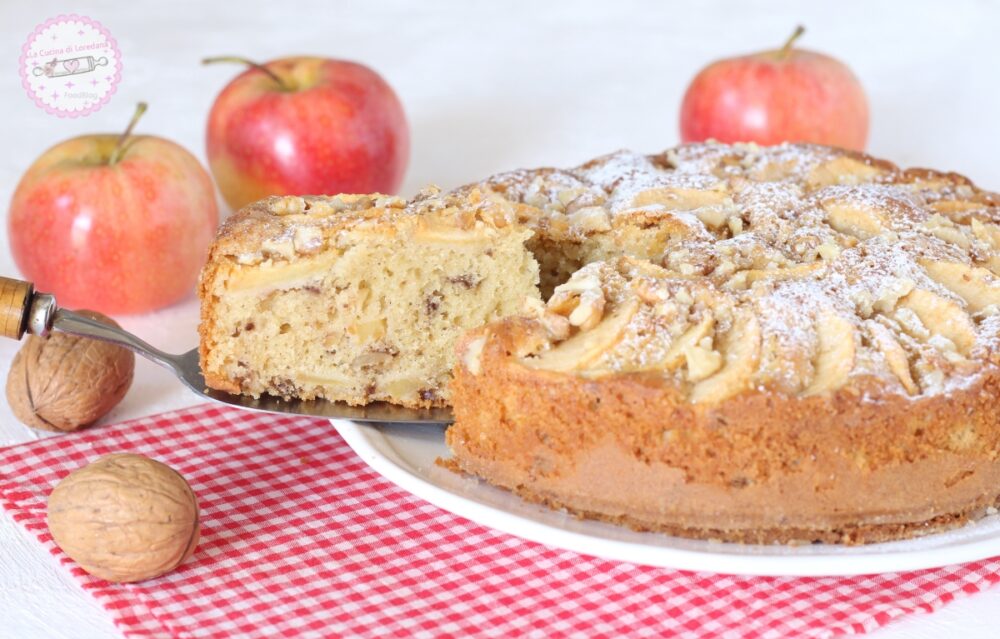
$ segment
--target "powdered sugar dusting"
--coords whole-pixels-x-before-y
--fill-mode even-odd
[[[997,253],[1000,249],[999,199],[956,175],[902,171],[890,163],[825,147],[792,144],[762,149],[752,145],[699,144],[679,147],[656,157],[622,151],[610,154],[572,170],[533,178],[544,180],[558,174],[557,187],[578,189],[605,208],[617,232],[640,223],[653,233],[679,221],[686,230],[669,232],[656,268],[625,257],[591,269],[600,275],[609,300],[637,294],[644,302],[614,348],[602,355],[592,372],[659,369],[689,387],[695,370],[671,349],[708,314],[715,314],[712,331],[684,353],[727,352],[733,314],[748,308],[759,324],[757,362],[747,387],[766,388],[792,394],[806,392],[817,376],[840,370],[828,359],[849,352],[845,384],[851,379],[881,380],[885,393],[920,395],[945,392],[972,383],[986,361],[996,364],[1000,330],[995,306],[974,312],[999,284]],[[951,262],[959,269],[980,268],[990,270],[984,290],[928,273],[926,263]],[[855,348],[834,349],[820,340],[820,323],[843,319],[838,325]],[[558,206],[549,206],[549,215],[559,215]]]

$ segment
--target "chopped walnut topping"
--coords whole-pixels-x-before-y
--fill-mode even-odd
[[[276,215],[285,215],[302,214],[306,209],[306,203],[303,197],[297,196],[285,196],[271,202],[270,211]]]
[[[581,275],[577,274],[565,283],[555,288],[555,294],[566,293],[575,293],[587,291],[598,291],[602,289],[602,283],[597,275],[591,274]]]
[[[404,198],[397,196],[381,196],[376,199],[374,204],[376,208],[390,208],[401,209],[406,207],[406,201]]]
[[[563,315],[550,311],[538,298],[525,298],[523,305],[523,314],[528,317],[537,319],[546,331],[547,336],[550,340],[557,341],[565,340],[570,335],[571,325],[568,319]]]
[[[564,189],[559,191],[557,197],[561,205],[566,207],[573,201],[582,195],[588,192],[588,188],[584,188],[576,187],[578,188]]]
[[[295,229],[293,237],[293,242],[294,250],[300,254],[309,254],[317,252],[323,247],[323,236],[321,230],[314,226],[300,226]]]
[[[435,197],[441,193],[441,190],[439,186],[433,184],[429,184],[420,189],[414,197],[414,201],[420,201],[430,199]]]
[[[545,312],[540,318],[540,322],[545,329],[549,340],[560,341],[564,340],[569,337],[571,329],[571,323],[565,316],[550,312]]]
[[[356,211],[372,208],[372,198],[368,195],[356,195],[342,194],[327,199],[327,201],[336,212],[351,210]]]
[[[267,255],[273,257],[279,257],[288,260],[295,256],[295,250],[293,242],[291,238],[278,238],[276,239],[269,239],[262,242],[261,247],[262,251]]]
[[[603,207],[597,206],[592,206],[588,207],[584,207],[568,215],[570,227],[584,233],[609,231],[612,227],[607,211]]]
[[[591,293],[581,295],[578,304],[570,314],[568,318],[569,324],[579,327],[582,330],[588,330],[599,324],[603,316],[606,302],[604,296]]]

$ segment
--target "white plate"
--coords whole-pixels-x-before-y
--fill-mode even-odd
[[[441,427],[369,425],[336,420],[332,423],[356,453],[376,471],[405,490],[444,509],[474,522],[537,542],[598,557],[669,568],[734,574],[815,576],[867,574],[921,569],[971,561],[1000,555],[1000,516],[996,515],[957,530],[911,540],[863,546],[818,545],[796,546],[745,545],[691,540],[652,533],[641,533],[601,522],[583,520],[524,501],[510,493],[471,478],[461,476],[435,465],[435,458],[448,456]]]

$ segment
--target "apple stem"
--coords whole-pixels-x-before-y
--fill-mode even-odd
[[[265,65],[240,56],[217,56],[202,59],[202,64],[229,63],[236,63],[243,64],[264,73],[280,86],[282,90],[291,91],[292,87],[287,84],[283,79]]]
[[[121,156],[124,151],[126,143],[131,136],[132,132],[138,121],[146,111],[148,107],[147,102],[139,102],[136,107],[134,114],[125,130],[119,138],[113,150],[109,159],[109,165],[113,166],[120,160]]]
[[[778,52],[778,58],[786,58],[790,53],[794,44],[805,32],[805,27],[802,25],[797,25],[794,31]]]

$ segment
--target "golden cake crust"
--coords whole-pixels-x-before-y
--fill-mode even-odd
[[[992,367],[966,389],[914,399],[893,393],[877,395],[879,381],[858,382],[827,395],[799,398],[773,392],[746,391],[717,405],[692,404],[670,381],[644,372],[596,380],[524,367],[511,357],[539,332],[535,321],[512,318],[467,335],[459,345],[460,352],[485,337],[473,375],[467,358],[460,358],[452,388],[457,422],[445,433],[456,467],[528,498],[584,516],[677,535],[754,543],[805,541],[869,543],[930,532],[964,522],[1000,499],[1000,407],[997,402],[1000,374]]]

